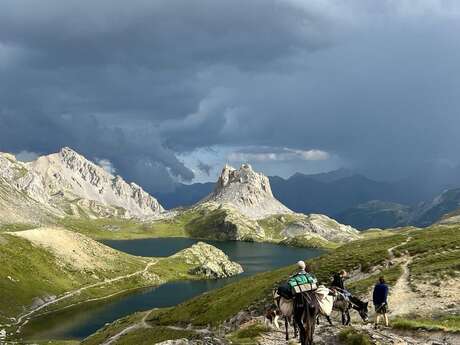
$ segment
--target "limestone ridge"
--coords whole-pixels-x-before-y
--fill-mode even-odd
[[[213,193],[204,199],[203,202],[215,202],[221,204],[227,203],[233,205],[239,212],[252,219],[259,219],[276,214],[294,213],[276,199],[273,195],[268,177],[260,173],[255,172],[249,164],[243,164],[238,170],[228,165],[223,168]]]
[[[128,183],[119,176],[114,176],[97,165],[91,162],[81,155],[69,148],[65,147],[60,152],[40,157],[34,161],[26,163],[17,161],[14,156],[7,154],[0,154],[0,176],[4,183],[8,184],[29,198],[41,204],[45,209],[52,210],[53,215],[62,216],[68,214],[79,215],[83,212],[92,217],[116,216],[131,217],[148,217],[157,215],[165,211],[155,198],[150,195],[135,183]]]

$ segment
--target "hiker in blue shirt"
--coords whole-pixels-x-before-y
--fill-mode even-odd
[[[385,281],[384,277],[382,275],[376,285],[375,285],[373,293],[373,303],[375,308],[376,314],[375,328],[377,328],[380,320],[380,316],[383,316],[385,324],[385,326],[389,327],[388,314],[387,316],[388,310],[388,301],[389,288]]]

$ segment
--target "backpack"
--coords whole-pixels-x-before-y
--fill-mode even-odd
[[[287,283],[283,283],[285,284],[280,285],[277,290],[278,295],[279,295],[284,298],[289,300],[293,298],[294,296],[292,293],[291,286]]]
[[[291,288],[291,289],[295,294],[304,292],[314,290],[317,288],[317,280],[312,274],[306,273],[308,274],[298,274],[292,277],[288,280],[288,283]]]

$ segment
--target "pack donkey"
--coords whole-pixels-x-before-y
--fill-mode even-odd
[[[341,312],[342,320],[342,325],[349,325],[351,320],[350,311],[353,309],[357,311],[364,322],[368,322],[368,302],[365,302],[354,296],[345,297],[343,294],[339,293],[334,303],[334,310]]]
[[[340,312],[341,314],[342,325],[349,325],[351,321],[350,310],[356,310],[359,314],[363,321],[363,322],[367,322],[369,317],[368,314],[368,302],[365,302],[354,296],[345,297],[342,293],[336,291],[334,298],[333,310]],[[331,318],[326,315],[324,315],[331,326],[332,324]],[[318,321],[319,324],[319,318]]]
[[[284,320],[285,326],[285,335],[287,342],[289,339],[289,325],[293,324],[292,325],[294,329],[294,337],[297,338],[298,336],[298,331],[297,326],[293,319],[294,313],[294,304],[292,299],[288,299],[281,296],[277,292],[277,288],[273,292],[274,301],[276,308],[267,310],[266,319],[270,321],[274,324],[277,329],[280,329],[279,321],[280,316]]]

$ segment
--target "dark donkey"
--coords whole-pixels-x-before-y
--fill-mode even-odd
[[[298,325],[299,330],[301,345],[313,345],[313,338],[316,324],[316,320],[319,314],[319,305],[314,291],[309,291],[297,294],[296,294],[295,298],[294,307],[294,322]]]
[[[368,302],[365,302],[356,297],[352,296],[347,298],[341,293],[337,293],[333,306],[334,310],[341,312],[342,320],[342,325],[349,325],[351,320],[350,311],[352,309],[356,310],[359,314],[364,322],[368,322]],[[329,318],[328,320],[330,324],[332,324]]]

